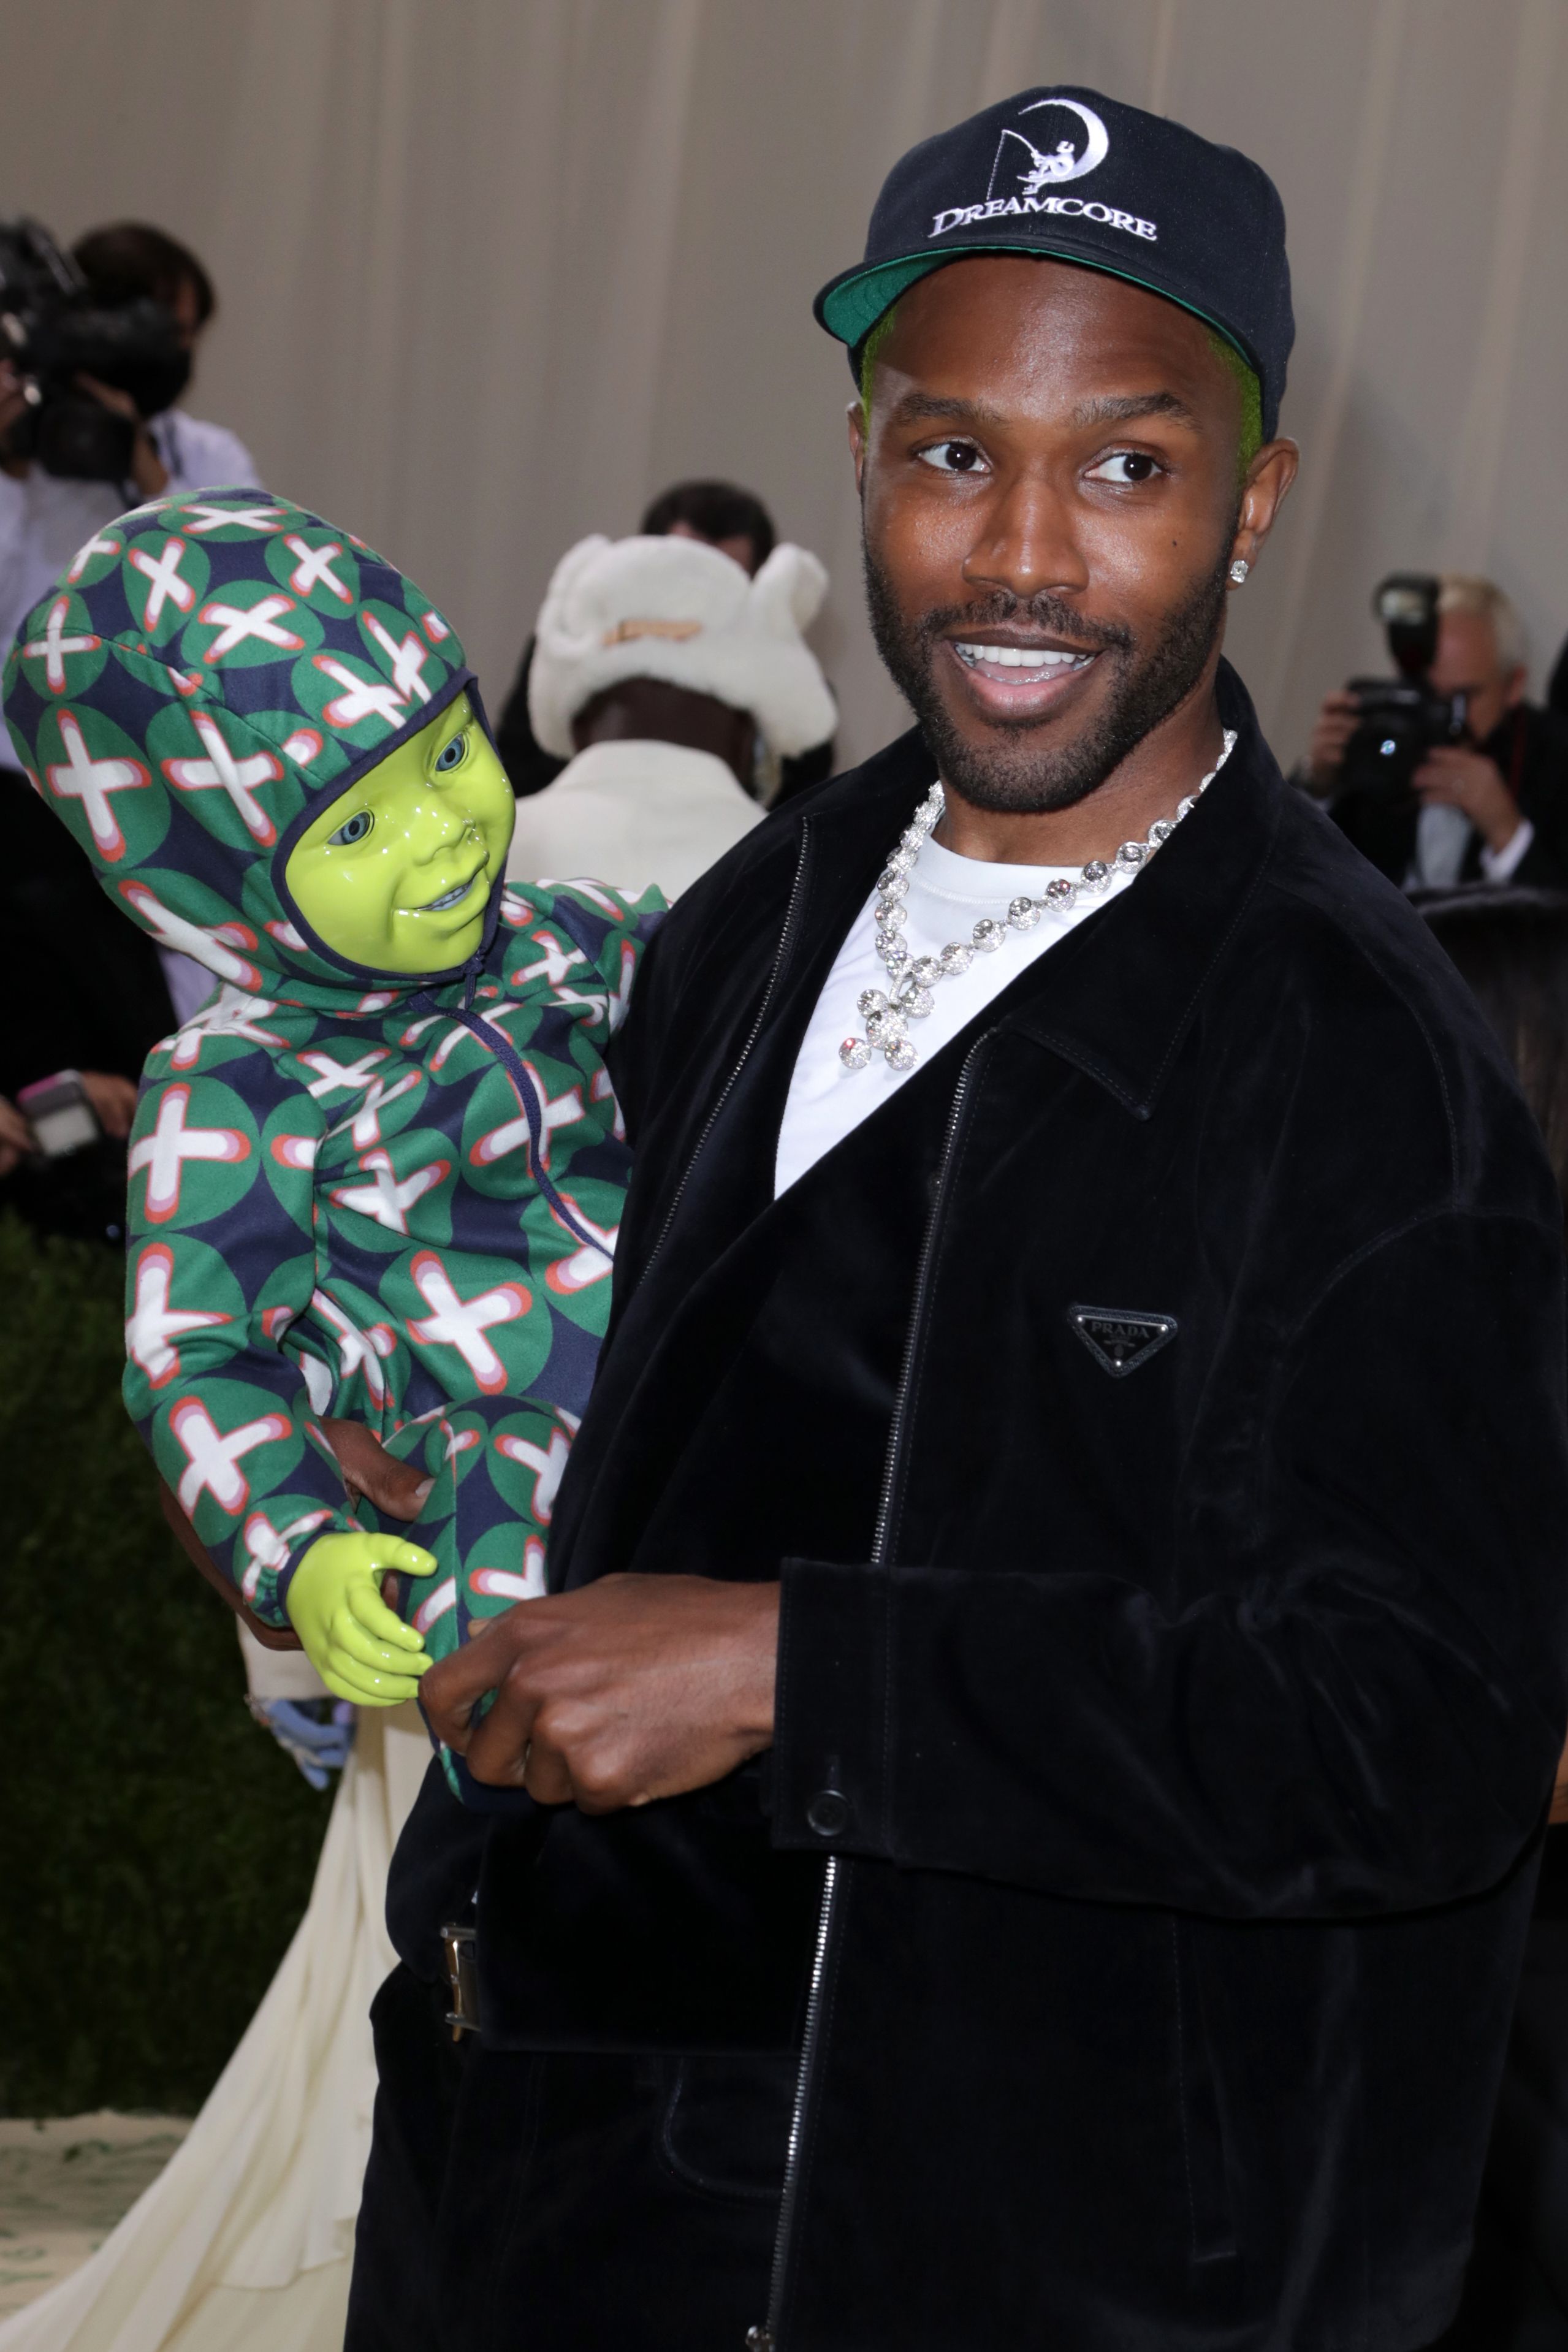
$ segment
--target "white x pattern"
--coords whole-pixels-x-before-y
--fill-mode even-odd
[[[314,656],[315,667],[345,690],[324,706],[323,715],[332,726],[347,729],[369,716],[378,716],[391,730],[402,727],[406,718],[405,699],[391,684],[361,678],[342,662],[329,656]]]
[[[352,593],[332,570],[332,560],[343,554],[342,543],[336,541],[313,549],[300,534],[288,534],[283,544],[300,559],[289,575],[289,584],[297,595],[307,596],[314,586],[321,586],[343,604],[353,604]]]
[[[337,1205],[361,1213],[392,1231],[405,1236],[408,1231],[407,1212],[424,1194],[440,1184],[450,1171],[450,1162],[441,1159],[412,1171],[405,1179],[398,1180],[391,1156],[384,1150],[371,1150],[361,1156],[361,1169],[372,1181],[367,1184],[351,1184],[334,1188],[331,1196]]]
[[[283,779],[282,764],[270,753],[261,752],[237,757],[227,743],[216,719],[209,714],[193,710],[190,719],[206,751],[206,758],[174,758],[162,762],[165,775],[180,790],[189,792],[217,788],[225,792],[253,839],[262,845],[270,845],[279,838],[273,820],[253,795],[260,785]]]
[[[66,656],[97,651],[102,643],[98,635],[66,637],[64,631],[69,600],[63,594],[56,599],[47,614],[43,637],[22,646],[21,659],[43,659],[47,687],[55,694],[64,694],[67,686]]]
[[[367,610],[362,615],[363,625],[393,665],[393,685],[405,698],[413,694],[423,703],[431,699],[431,691],[423,679],[423,668],[431,657],[426,646],[411,632],[399,643],[394,640],[374,614]]]
[[[237,1517],[249,1499],[249,1483],[238,1465],[244,1456],[262,1444],[288,1438],[291,1424],[282,1413],[271,1412],[242,1424],[226,1435],[217,1429],[205,1407],[198,1399],[187,1398],[175,1404],[170,1414],[170,1427],[186,1457],[188,1466],[180,1478],[178,1499],[187,1517],[192,1517],[201,1494],[206,1490],[227,1514]]]
[[[294,609],[293,598],[279,594],[262,597],[253,607],[240,608],[217,601],[204,606],[198,617],[204,625],[216,625],[219,633],[206,649],[204,658],[209,665],[219,662],[244,642],[257,640],[290,652],[302,650],[304,640],[298,635],[279,625],[281,616]]]
[[[47,766],[45,772],[51,790],[58,797],[81,800],[95,845],[105,858],[114,862],[124,853],[125,842],[110,798],[116,792],[150,785],[149,771],[133,760],[115,756],[95,761],[89,751],[75,715],[62,710],[58,722],[60,736],[68,755],[66,763]]]
[[[181,613],[189,613],[195,601],[196,588],[182,577],[181,565],[186,551],[185,541],[172,535],[166,540],[163,551],[156,559],[144,548],[132,549],[130,558],[131,566],[151,583],[142,617],[142,626],[151,633],[157,628],[165,603],[172,601]]]
[[[174,1259],[166,1244],[153,1244],[144,1250],[137,1265],[134,1308],[125,1326],[127,1354],[146,1374],[153,1387],[161,1386],[180,1369],[180,1355],[173,1342],[189,1330],[227,1324],[233,1319],[226,1312],[173,1309],[169,1304]]]
[[[146,1171],[145,1213],[153,1222],[164,1222],[178,1213],[184,1165],[188,1161],[240,1162],[249,1155],[249,1141],[240,1131],[226,1129],[186,1128],[185,1116],[192,1091],[189,1086],[180,1083],[168,1086],[161,1098],[153,1131],[133,1142],[129,1160],[129,1176]]]
[[[410,1267],[415,1285],[432,1311],[428,1317],[409,1321],[410,1335],[426,1346],[446,1345],[456,1349],[482,1391],[494,1394],[505,1388],[508,1377],[504,1363],[485,1335],[492,1327],[524,1317],[531,1304],[531,1295],[521,1283],[504,1284],[466,1301],[459,1297],[438,1256],[433,1252],[420,1252]]]

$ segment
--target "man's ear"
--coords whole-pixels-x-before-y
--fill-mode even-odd
[[[1510,709],[1516,708],[1524,698],[1528,677],[1528,670],[1526,665],[1516,665],[1508,675],[1504,688],[1503,700],[1505,709]]]
[[[868,441],[865,415],[862,404],[858,398],[848,405],[847,412],[849,445],[854,467],[857,490],[860,491],[863,486],[863,475],[868,449]]]
[[[1295,480],[1300,462],[1299,445],[1283,437],[1265,445],[1249,465],[1242,493],[1238,522],[1231,550],[1231,559],[1243,558],[1249,566],[1255,562],[1272,529],[1276,518]]]

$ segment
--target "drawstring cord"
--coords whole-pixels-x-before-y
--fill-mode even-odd
[[[534,1178],[559,1221],[584,1245],[607,1259],[612,1255],[605,1242],[589,1232],[558,1191],[544,1167],[545,1129],[543,1111],[535,1084],[509,1036],[498,1024],[489,1023],[472,1011],[472,1001],[483,957],[481,952],[469,962],[464,1003],[460,1007],[443,1006],[426,991],[417,992],[412,1002],[423,1011],[457,1019],[501,1063],[516,1092],[528,1126]]]

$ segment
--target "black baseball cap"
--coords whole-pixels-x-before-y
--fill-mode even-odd
[[[831,279],[813,305],[818,322],[850,349],[852,365],[869,329],[912,282],[945,264],[977,253],[1015,252],[1051,256],[1131,280],[1185,308],[1215,329],[1242,354],[1260,380],[1264,438],[1274,436],[1294,331],[1282,203],[1271,181],[1257,163],[1173,122],[1080,86],[1029,89],[919,144],[894,164],[873,208],[863,261]]]

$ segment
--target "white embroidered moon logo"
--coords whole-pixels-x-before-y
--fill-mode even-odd
[[[995,195],[995,181],[1002,171],[1009,140],[1016,142],[1029,159],[1011,166],[1017,173],[1024,195],[1037,196],[1046,190],[1086,175],[1097,168],[1109,152],[1109,136],[1101,119],[1087,107],[1061,97],[1037,101],[1022,111],[1027,116],[1049,108],[1060,108],[1076,115],[1082,126],[1086,142],[1081,155],[1074,156],[1071,139],[1060,138],[1052,152],[1044,152],[1021,130],[1005,129],[998,150],[990,194]]]

